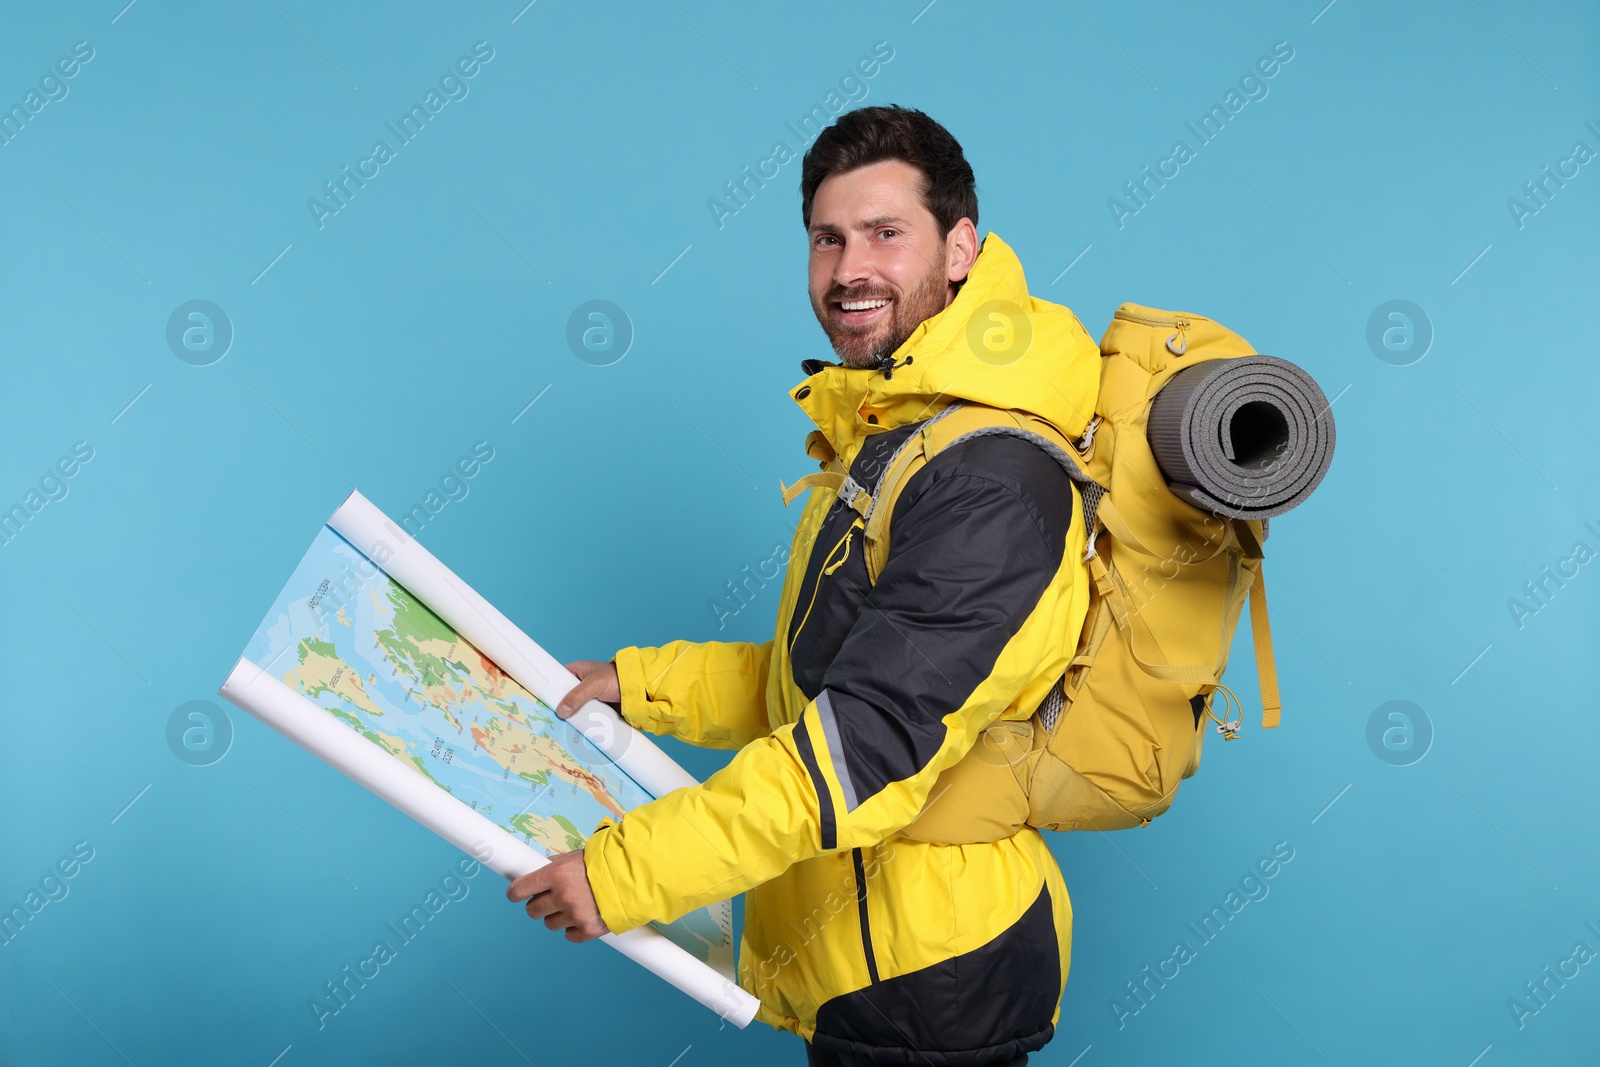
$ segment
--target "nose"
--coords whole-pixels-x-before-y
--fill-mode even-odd
[[[847,290],[859,287],[872,277],[872,268],[870,250],[864,242],[847,240],[836,261],[834,279],[836,285]]]

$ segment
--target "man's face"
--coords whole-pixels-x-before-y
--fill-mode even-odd
[[[944,309],[955,297],[955,282],[964,279],[976,254],[976,228],[964,218],[942,239],[935,218],[922,202],[922,171],[900,160],[887,160],[830,176],[821,183],[813,199],[809,241],[809,293],[813,309],[837,355],[848,367],[869,367],[897,349],[923,321]]]

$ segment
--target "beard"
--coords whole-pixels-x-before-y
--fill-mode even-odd
[[[946,281],[941,254],[909,292],[834,289],[829,291],[822,302],[812,299],[813,310],[835,352],[846,366],[857,368],[873,368],[900,347],[922,322],[946,308]],[[890,298],[889,314],[869,326],[852,326],[843,321],[836,302]]]

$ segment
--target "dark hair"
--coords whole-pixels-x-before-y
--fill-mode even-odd
[[[922,199],[938,224],[941,240],[963,216],[978,223],[978,205],[974,175],[958,142],[944,127],[920,110],[888,105],[861,108],[847,112],[819,135],[803,157],[801,184],[803,225],[809,228],[814,196],[825,178],[880,161],[898,159],[916,167],[924,177]]]

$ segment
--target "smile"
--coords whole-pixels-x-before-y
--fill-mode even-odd
[[[839,309],[839,318],[848,325],[863,325],[873,322],[886,315],[893,302],[890,298],[876,298],[871,299],[836,302],[835,306]]]

